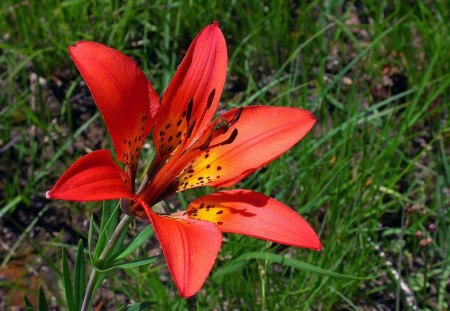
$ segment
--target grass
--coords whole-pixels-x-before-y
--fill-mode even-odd
[[[180,300],[163,262],[109,274],[98,301],[104,308],[117,309],[129,302],[151,302],[154,309],[163,310],[203,309],[322,310],[369,308],[443,310],[449,307],[449,205],[450,189],[449,134],[450,81],[448,56],[450,50],[449,9],[445,1],[403,2],[362,1],[355,5],[342,1],[299,3],[295,1],[270,1],[263,5],[258,1],[73,1],[3,1],[0,5],[0,164],[0,227],[2,231],[0,275],[11,281],[0,282],[0,291],[4,293],[0,306],[25,305],[16,295],[26,294],[37,306],[38,285],[42,285],[48,298],[53,297],[52,303],[63,305],[61,246],[65,249],[72,267],[79,239],[83,239],[86,253],[90,216],[99,223],[101,207],[97,204],[77,204],[45,200],[44,194],[72,161],[89,150],[111,147],[100,117],[67,52],[67,47],[82,39],[99,41],[134,57],[160,94],[165,88],[194,35],[207,23],[218,20],[227,39],[229,58],[228,82],[221,101],[221,109],[257,103],[308,108],[318,120],[313,132],[283,157],[244,180],[240,186],[271,195],[294,208],[309,221],[320,234],[325,249],[320,253],[284,247],[237,235],[227,235],[216,265],[200,293],[192,300]],[[143,258],[158,245],[153,238],[130,258]],[[180,194],[180,202],[188,202],[210,188]],[[21,282],[10,275],[18,265],[28,282]],[[132,238],[144,224],[138,223],[129,231]],[[294,263],[277,260],[279,254],[293,259]]]

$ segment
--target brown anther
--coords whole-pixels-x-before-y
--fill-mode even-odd
[[[219,144],[221,145],[225,145],[233,143],[236,138],[238,134],[238,130],[235,128],[232,132],[228,139],[227,139],[221,143]]]
[[[229,124],[227,120],[225,118],[221,117],[220,116],[214,125],[212,130],[215,132],[217,131],[221,131],[222,133],[222,134],[227,132],[229,128]]]
[[[190,137],[192,134],[193,130],[195,126],[196,120],[194,120],[190,125],[189,123],[189,127],[187,133],[187,138],[191,138]]]
[[[204,150],[208,149],[209,146],[213,138],[213,136],[214,135],[210,134],[204,143],[200,146],[200,150],[204,151]]]
[[[243,107],[240,107],[236,113],[233,117],[231,121],[229,122],[229,126],[233,125],[234,124],[239,120],[243,110]]]

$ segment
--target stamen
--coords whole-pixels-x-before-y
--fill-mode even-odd
[[[230,121],[228,125],[231,126],[236,123],[239,119],[242,113],[243,109],[243,107],[240,107],[236,113],[233,117],[231,121]]]
[[[218,144],[221,145],[225,145],[233,143],[233,142],[236,138],[238,134],[238,129],[235,128],[229,137],[229,138],[224,141]]]
[[[200,146],[200,150],[204,151],[205,150],[208,148],[213,138],[213,136],[214,135],[210,134],[204,143]]]
[[[196,123],[196,120],[194,120],[190,125],[189,123],[189,127],[187,133],[187,138],[191,138],[189,137],[191,136]]]
[[[221,117],[220,117],[214,125],[212,130],[214,131],[218,131],[218,130],[222,131],[222,134],[227,132],[229,128],[229,124],[227,120],[225,118]]]

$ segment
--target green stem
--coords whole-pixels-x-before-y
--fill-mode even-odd
[[[99,259],[96,264],[96,266],[100,266],[107,258],[113,249],[120,236],[122,235],[123,231],[127,229],[128,225],[133,221],[135,217],[129,215],[125,215],[121,220],[113,233],[112,237],[110,239],[100,255]],[[81,311],[88,311],[92,297],[94,293],[94,288],[95,284],[98,274],[96,267],[94,266],[91,272],[88,283],[82,306]]]

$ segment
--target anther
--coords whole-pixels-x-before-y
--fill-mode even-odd
[[[243,107],[240,107],[236,113],[233,117],[231,121],[227,124],[230,126],[234,124],[239,120],[243,110]]]
[[[189,123],[189,127],[187,133],[187,138],[191,138],[190,137],[193,131],[196,121],[195,119],[190,125]]]
[[[214,135],[210,134],[204,143],[200,146],[200,150],[204,151],[205,150],[208,148],[212,140],[213,136]]]
[[[223,133],[222,134],[226,132],[229,128],[229,124],[227,120],[223,117],[220,117],[216,122],[214,125],[212,130],[213,130],[214,132],[219,130]]]
[[[227,139],[221,143],[219,144],[221,145],[225,145],[233,143],[236,138],[238,134],[238,130],[235,128],[232,132],[228,139]]]

